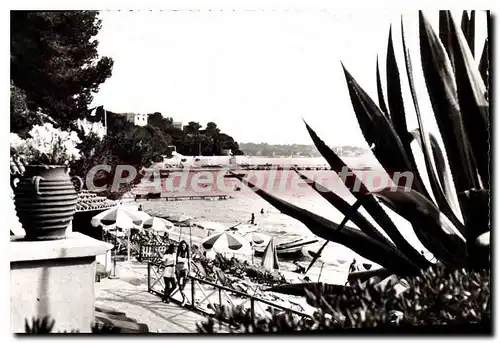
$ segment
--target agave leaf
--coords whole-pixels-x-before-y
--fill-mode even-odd
[[[412,246],[406,241],[390,218],[373,196],[364,197],[368,192],[367,188],[344,163],[317,135],[306,122],[306,127],[314,143],[318,150],[330,165],[335,172],[339,173],[347,171],[354,177],[342,180],[351,192],[362,204],[366,210],[378,224],[387,234],[401,252],[409,259],[418,266],[423,268],[428,265],[428,261]]]
[[[411,155],[405,112],[399,73],[393,44],[392,33],[392,25],[389,32],[387,56],[386,66],[387,76],[388,100],[390,116],[395,130],[401,141],[407,155]]]
[[[488,91],[489,79],[489,75],[488,70],[489,72],[489,61],[488,57],[489,53],[489,40],[488,37],[485,41],[485,42],[483,50],[479,64],[479,71]]]
[[[383,113],[389,118],[389,112],[386,105],[383,93],[383,89],[382,87],[380,74],[379,67],[378,57],[377,55],[376,72],[377,86],[377,90],[379,105]]]
[[[489,104],[485,97],[486,89],[480,73],[463,34],[452,19],[452,26],[451,37],[455,55],[454,56],[456,72],[457,93],[461,112],[467,135],[473,154],[473,158],[477,166],[483,185],[489,185],[489,164],[490,157],[489,150]]]
[[[466,247],[466,242],[464,237],[454,226],[445,215],[440,212],[428,199],[419,193],[413,190],[408,191],[399,186],[396,191],[386,188],[373,194],[390,208],[411,223],[417,236],[424,246],[436,257],[444,263],[451,266],[464,266],[467,260]]]
[[[391,115],[398,123],[401,134],[404,138],[398,135],[392,123],[381,111],[365,91],[360,86],[348,71],[344,67],[344,71],[353,107],[363,134],[368,143],[374,146],[373,153],[394,181],[397,177],[397,173],[412,172],[412,183],[411,187],[416,189],[422,193],[428,195],[422,180],[416,169],[416,164],[412,155],[408,155],[407,151],[402,140],[403,139],[408,143],[408,134],[404,117],[404,109],[400,108],[402,102],[393,99],[395,97],[401,97],[401,90],[399,82],[399,74],[397,70],[397,65],[388,63],[388,77],[389,105],[391,108]],[[403,111],[397,114],[393,115],[393,111]],[[407,150],[411,153],[409,145]],[[390,56],[387,61],[391,61]],[[397,77],[397,81],[393,80]]]
[[[454,62],[453,57],[454,56],[453,51],[453,46],[451,42],[450,34],[451,30],[450,24],[449,11],[443,10],[439,10],[439,37],[446,51],[449,58],[452,69],[455,70]]]
[[[461,28],[462,31],[465,36],[467,42],[471,52],[474,57],[475,32],[475,11],[473,10],[472,9],[470,19],[467,12],[467,10],[464,10],[462,15]]]
[[[464,202],[467,207],[466,225],[467,229],[465,235],[467,242],[467,249],[469,257],[470,266],[475,267],[484,268],[489,261],[489,253],[488,249],[482,249],[476,243],[479,236],[490,231],[491,222],[490,203],[490,194],[489,190],[481,189],[483,190],[473,190],[465,192],[460,196],[465,197]]]
[[[432,134],[427,134],[421,114],[416,93],[413,76],[413,69],[404,37],[404,29],[403,20],[401,20],[402,41],[408,80],[411,94],[417,118],[419,129],[412,131],[412,136],[419,142],[424,158],[426,168],[433,194],[439,207],[452,221],[456,226],[463,230],[463,227],[457,217],[461,212],[460,207],[456,199],[452,194],[454,186],[452,182],[448,177],[447,166],[441,149],[435,138]],[[447,13],[444,11],[440,11],[440,18],[443,13]]]
[[[412,136],[408,133],[405,112],[404,103],[402,95],[402,91],[399,71],[394,49],[392,33],[392,26],[389,35],[387,58],[387,73],[388,95],[390,112],[394,128],[400,139],[404,148],[411,166],[415,180],[414,181],[414,189],[429,198],[430,196],[424,184],[416,164],[411,147]]]
[[[430,133],[430,142],[432,150],[433,160],[424,159],[426,164],[426,170],[428,171],[429,181],[438,207],[450,220],[461,233],[464,234],[465,228],[456,215],[460,212],[460,208],[453,195],[453,184],[449,177],[449,171],[446,164],[443,153],[435,137]],[[421,138],[421,134],[419,129],[415,129],[411,133],[414,138],[418,143],[422,151],[425,149],[424,144]]]
[[[454,191],[453,182],[450,177],[450,173],[449,169],[445,160],[445,156],[440,146],[436,137],[431,133],[429,133],[429,136],[434,160],[437,170],[441,170],[438,175],[442,188],[450,206],[455,214],[461,213],[459,205],[454,196]]]
[[[422,66],[429,95],[439,129],[446,148],[452,174],[458,194],[469,189],[478,188],[479,184],[473,168],[470,152],[470,145],[466,135],[459,107],[455,80],[449,59],[441,43],[433,30],[431,25],[420,10],[419,17],[420,45]]]
[[[355,174],[352,169],[348,167],[338,155],[320,139],[312,128],[304,121],[306,128],[312,139],[316,147],[323,157],[324,157],[331,168],[333,170],[338,174],[344,172],[353,177],[347,177],[342,180],[351,193],[355,196],[367,194],[369,192],[364,184]]]
[[[491,75],[490,66],[492,62],[491,48],[491,44],[489,43],[488,43],[487,55],[488,66],[487,69],[488,80],[489,81],[485,82],[489,93],[491,89]],[[492,31],[491,17],[490,10],[486,10],[487,24],[487,32],[488,42],[489,42],[489,37],[492,37],[492,34],[491,29]],[[491,117],[490,115],[490,119],[491,121]]]
[[[369,145],[373,146],[372,151],[384,168],[388,174],[392,176],[394,172],[412,171],[412,167],[402,143],[392,124],[373,101],[368,94],[364,91],[345,67],[343,67],[352,104],[362,132]]]
[[[333,206],[339,210],[342,214],[350,219],[353,223],[357,225],[360,230],[369,236],[377,240],[381,243],[387,245],[387,247],[394,247],[394,244],[391,242],[384,236],[358,211],[352,211],[352,206],[346,201],[339,196],[322,185],[308,178],[305,174],[301,173],[295,169],[293,169],[305,182]]]
[[[321,247],[317,252],[315,256],[313,256],[313,258],[308,267],[306,270],[306,274],[314,264],[321,255],[322,252],[327,245],[330,241],[327,240]]]
[[[384,266],[388,269],[396,273],[403,273],[403,275],[411,275],[417,272],[419,269],[416,265],[401,255],[388,248],[365,234],[359,230],[346,226],[341,230],[337,230],[339,225],[311,212],[296,206],[272,195],[257,187],[242,177],[233,173],[236,178],[249,187],[258,195],[283,213],[302,222],[314,234],[326,240],[336,242],[349,248],[364,257],[374,262]]]

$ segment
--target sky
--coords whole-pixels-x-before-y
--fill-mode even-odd
[[[380,60],[383,83],[385,79],[385,60],[389,30],[391,23],[400,69],[404,63],[401,44],[400,19],[403,14],[407,44],[411,52],[412,64],[417,71],[416,84],[422,112],[432,113],[421,71],[418,49],[418,12],[402,13],[398,10],[371,8],[365,11],[343,10],[281,10],[249,11],[244,10],[156,11],[101,11],[102,28],[97,37],[99,44],[99,54],[114,58],[113,74],[101,87],[93,102],[115,112],[161,113],[183,122],[197,121],[204,125],[209,121],[215,121],[221,130],[240,142],[266,142],[272,144],[313,144],[301,119],[305,119],[330,146],[346,145],[367,146],[358,125],[350,101],[341,62],[377,103],[375,70],[377,54]],[[417,127],[408,88],[404,97],[409,116],[408,122],[409,130]],[[478,33],[485,31],[483,13],[476,16]],[[437,29],[437,10],[429,13],[424,12]],[[406,74],[401,69],[403,87],[407,87]],[[482,51],[483,40],[478,40],[477,47]],[[429,125],[435,125],[429,115]]]

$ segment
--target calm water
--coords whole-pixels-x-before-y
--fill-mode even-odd
[[[193,200],[173,201],[157,200],[141,201],[144,210],[154,215],[186,214],[202,221],[216,221],[229,226],[242,222],[248,222],[254,212],[259,232],[275,237],[277,241],[285,241],[304,236],[315,237],[302,223],[281,213],[245,186],[235,179],[223,179],[225,188],[223,192],[218,186],[208,185],[203,188],[204,194],[210,195],[221,194],[229,194],[232,198],[225,200]],[[338,223],[342,221],[343,215],[333,207],[317,193],[301,182],[300,178],[293,172],[279,173],[268,171],[253,171],[247,173],[247,179],[262,181],[267,191],[280,198]],[[347,271],[349,265],[354,257],[359,262],[370,262],[344,246],[330,242],[323,252],[321,260],[317,262],[315,268],[321,268],[324,262],[322,281],[329,271]],[[339,177],[333,171],[303,171],[307,176],[316,180],[320,178],[322,184],[342,197],[352,205],[354,198],[345,187]],[[171,191],[169,188],[163,195],[192,195],[199,194],[190,184],[197,173],[189,173],[186,177],[188,186]],[[404,220],[395,215],[391,215],[398,226],[404,226],[403,235],[407,235],[411,242],[415,239],[411,229]],[[377,171],[361,171],[355,173],[361,178],[366,179],[372,174],[380,175]],[[310,245],[311,250],[317,251],[324,241],[320,238],[320,242]],[[304,265],[308,264],[311,258],[303,257]],[[290,264],[282,263],[286,269],[292,268]],[[237,186],[241,187],[240,191],[233,190]],[[179,187],[179,183],[174,180],[173,184]],[[299,164],[294,161],[287,161],[291,164]],[[280,183],[287,186],[278,187]],[[214,181],[218,177],[214,173]],[[264,215],[259,212],[264,209]],[[286,178],[286,183],[281,181]],[[355,227],[352,223],[348,225]]]

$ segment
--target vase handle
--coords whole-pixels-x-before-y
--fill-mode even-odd
[[[83,184],[84,186],[83,179],[80,177],[75,175],[71,177],[71,181],[73,182],[76,191],[79,192],[83,189]]]
[[[10,182],[11,188],[14,190],[17,186],[18,182],[20,181],[19,177],[11,177]]]
[[[39,184],[41,180],[44,180],[44,178],[40,176],[33,176],[32,181],[33,185],[34,183],[35,190],[38,196],[42,194],[39,189]]]

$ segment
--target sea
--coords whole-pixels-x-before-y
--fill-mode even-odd
[[[231,196],[225,200],[197,200],[165,201],[164,199],[140,200],[144,211],[157,216],[167,216],[177,214],[189,215],[200,221],[216,221],[229,227],[241,223],[249,223],[253,213],[258,232],[274,237],[277,243],[294,240],[302,237],[317,238],[318,242],[308,246],[310,251],[318,251],[325,241],[317,237],[302,223],[282,213],[268,203],[237,179],[222,177],[223,171],[209,171],[201,172],[190,170],[173,177],[168,181],[162,180],[162,196],[225,195]],[[272,195],[338,223],[344,219],[343,215],[326,201],[322,196],[305,184],[295,172],[290,170],[280,171],[259,170],[245,172],[245,178],[257,184]],[[355,260],[361,271],[381,267],[348,248],[330,241],[309,272],[311,280],[339,284],[345,284],[350,264]],[[373,156],[343,158],[345,163],[355,170],[355,174],[365,182],[369,189],[373,190],[385,186],[384,182],[390,182],[378,163]],[[329,170],[303,170],[303,174],[317,181],[352,204],[355,200],[336,173]],[[283,166],[322,166],[327,164],[323,158],[246,158],[249,164],[270,164]],[[424,251],[407,221],[388,210],[389,214],[406,238]],[[280,265],[284,270],[291,271],[296,268],[291,261],[280,261]],[[313,258],[306,253],[300,260],[300,264],[307,268]],[[149,187],[159,187],[157,183],[145,181],[140,186],[143,190]],[[371,222],[375,222],[362,210]],[[223,186],[214,184],[223,182]],[[352,223],[348,223],[352,227],[357,227]]]

